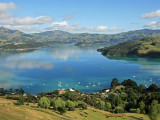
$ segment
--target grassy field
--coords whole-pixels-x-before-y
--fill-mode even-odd
[[[0,120],[150,120],[148,116],[147,115],[131,113],[117,114],[113,114],[105,111],[99,110],[89,106],[87,110],[76,109],[75,111],[69,111],[61,116],[58,112],[51,109],[46,110],[46,109],[39,108],[38,109],[37,104],[33,104],[29,103],[29,105],[17,106],[13,103],[17,102],[14,100],[9,100],[4,98],[6,97],[0,97]]]

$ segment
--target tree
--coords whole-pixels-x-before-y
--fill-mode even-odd
[[[105,104],[106,111],[110,111],[111,107],[111,103],[107,102]]]
[[[16,89],[15,92],[17,93],[21,90],[18,89]]]
[[[158,108],[158,101],[154,100],[153,100],[150,106],[149,111],[149,116],[151,120],[158,120],[158,111],[159,113]]]
[[[103,101],[97,101],[97,105],[96,103],[97,108],[101,109],[102,111],[105,107],[105,102]]]
[[[140,103],[139,101],[139,105],[140,113],[145,114],[145,104],[142,100]]]
[[[87,109],[87,107],[86,103],[82,101],[78,101],[78,107],[82,107],[82,109]]]
[[[12,87],[11,89],[10,87],[10,93],[14,92],[13,91]]]
[[[19,105],[24,105],[25,100],[23,96],[22,95],[20,96],[19,97],[16,104]]]
[[[147,89],[150,91],[154,91],[158,90],[158,86],[155,84],[151,84],[153,85],[149,85],[151,86]]]
[[[62,106],[58,107],[57,109],[60,113],[61,115],[67,112],[67,108]]]
[[[48,109],[50,106],[50,102],[48,98],[47,97],[43,97],[39,100],[39,104],[38,105],[43,108]]]
[[[115,94],[111,93],[110,95],[109,93],[108,99],[112,105],[112,106],[116,106],[117,102],[117,96]]]
[[[75,103],[69,100],[66,101],[66,106],[70,111],[74,111],[75,109]]]
[[[24,94],[24,91],[21,87],[20,92],[22,94]]]
[[[123,113],[124,111],[124,110],[121,106],[117,106],[115,109],[115,113]]]
[[[54,101],[54,105],[53,106],[56,111],[58,107],[65,107],[65,101],[61,100],[61,98],[58,98],[58,99]]]
[[[111,84],[110,88],[113,88],[119,85],[118,80],[117,78],[113,78]]]
[[[4,93],[6,93],[4,88],[2,88],[4,87],[0,88],[0,94],[1,92],[0,96],[1,94],[2,96],[6,94]]]
[[[124,80],[121,84],[127,87],[137,88],[137,83],[134,81],[130,79],[126,80]]]
[[[140,84],[138,88],[139,92],[142,92],[145,88],[145,86],[141,84],[141,86]]]

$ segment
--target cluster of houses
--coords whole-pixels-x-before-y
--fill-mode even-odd
[[[111,89],[106,89],[106,90],[100,93],[99,92],[93,93],[90,94],[96,95],[97,94],[101,94],[102,99],[103,98],[107,98],[109,93],[113,93],[109,90]],[[0,95],[2,95],[2,94],[6,96],[9,95],[19,95],[19,93],[15,92],[13,92],[5,91],[5,95],[3,89],[4,88],[0,88]],[[64,94],[69,91],[72,93],[75,92],[75,89],[64,89],[62,90],[58,90],[58,94],[60,95]],[[125,88],[125,86],[121,85],[118,86],[117,87],[116,85],[115,90]],[[35,95],[30,93],[30,95],[31,95],[37,98],[37,95]],[[22,95],[25,97],[27,97],[27,94],[25,93]],[[80,94],[80,92],[76,92],[76,94]],[[83,94],[82,94],[80,95],[85,95]]]

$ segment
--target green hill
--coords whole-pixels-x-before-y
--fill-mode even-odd
[[[20,31],[16,30],[11,30],[7,28],[1,27],[0,28],[0,39],[1,41],[14,42],[23,42],[30,41],[34,41],[35,38],[36,40],[36,36],[34,36],[30,34],[26,34]]]
[[[50,31],[44,32],[37,34],[36,34],[38,38],[44,41],[55,41],[63,43],[79,43],[76,45],[84,45],[84,44],[88,45],[93,44],[110,43],[115,44],[124,42],[129,41],[133,41],[139,39],[150,37],[159,38],[160,36],[160,30],[156,30],[145,29],[141,30],[138,30],[126,32],[115,34],[96,34],[82,33],[72,34],[67,32],[61,31]]]
[[[112,46],[99,49],[97,50],[103,53],[102,54],[105,56],[136,56],[145,57],[160,58],[160,38],[146,38],[142,39],[130,42],[126,42],[122,43]]]

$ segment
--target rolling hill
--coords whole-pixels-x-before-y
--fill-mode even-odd
[[[107,43],[111,43],[116,44],[128,41],[133,41],[139,39],[150,37],[156,38],[160,38],[160,30],[155,30],[145,29],[132,31],[119,33],[117,34],[97,34],[81,33],[77,33],[75,34],[63,31],[58,30],[52,31],[48,31],[39,33],[31,34],[27,34],[17,30],[11,30],[7,28],[1,27],[0,28],[0,42],[16,42],[20,43],[25,42],[44,42],[50,44],[55,44],[59,43],[63,44],[70,43],[75,44],[80,42],[81,43],[92,44]]]
[[[145,57],[160,58],[160,38],[146,38],[142,39],[134,41],[121,43],[113,46],[103,48],[99,49],[97,50],[103,53],[102,54],[105,56],[136,56]]]

